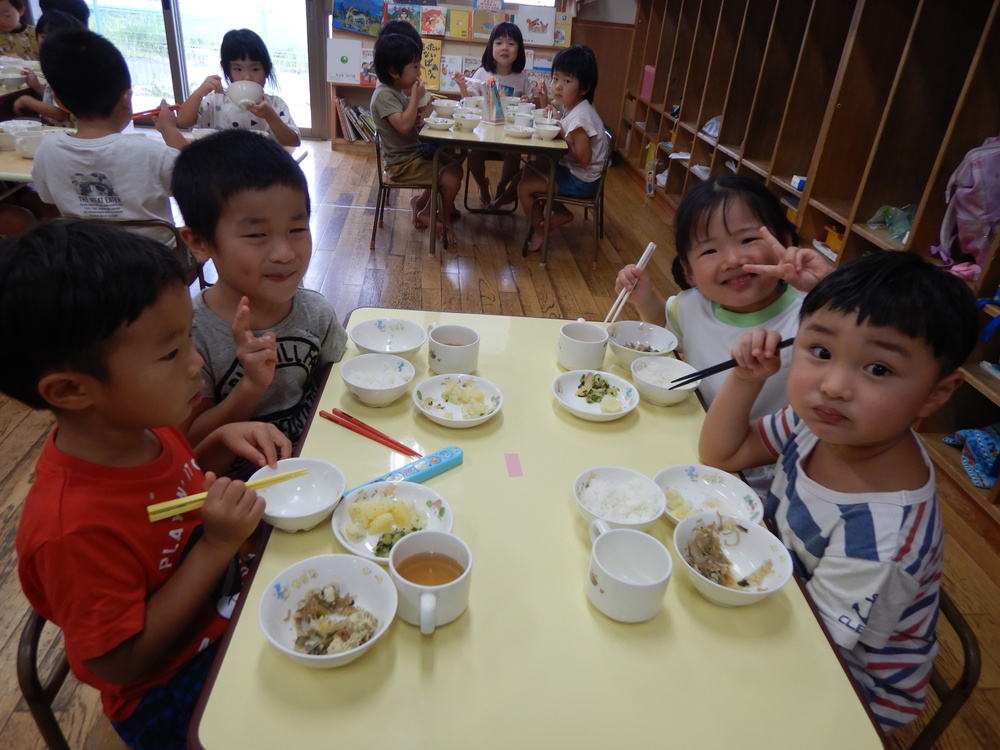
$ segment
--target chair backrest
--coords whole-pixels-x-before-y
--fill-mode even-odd
[[[68,662],[64,652],[60,649],[59,657],[46,679],[42,680],[39,673],[38,660],[38,643],[47,620],[32,609],[21,634],[17,655],[17,669],[18,681],[26,703],[35,721],[46,744],[52,750],[69,750],[69,745],[53,710],[53,703],[69,671]]]
[[[930,716],[923,728],[910,745],[910,750],[927,750],[932,747],[973,691],[979,679],[981,667],[981,656],[976,636],[958,608],[942,587],[940,591],[939,609],[941,613],[957,634],[962,648],[963,668],[958,678],[950,684],[935,666],[930,681],[930,687],[940,701],[940,706]]]
[[[174,238],[174,247],[190,270],[188,281],[192,283],[197,278],[201,290],[209,286],[204,277],[201,265],[194,256],[181,236],[180,229],[171,222],[159,219],[147,219],[145,220],[124,220],[113,222],[117,225],[128,228],[162,228],[172,234]]]
[[[380,188],[384,186],[384,170],[382,158],[380,135],[376,132],[374,141],[377,166],[377,175]]]

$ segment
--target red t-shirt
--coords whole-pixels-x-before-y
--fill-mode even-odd
[[[146,505],[202,492],[203,475],[183,434],[174,427],[153,430],[164,450],[152,463],[130,468],[114,468],[82,461],[60,451],[55,445],[55,430],[49,437],[36,466],[36,478],[25,500],[16,540],[22,589],[35,610],[62,629],[69,664],[79,680],[100,689],[105,713],[114,722],[128,717],[146,692],[165,683],[226,629],[225,603],[208,602],[191,627],[145,677],[129,685],[114,685],[103,681],[86,668],[84,661],[107,653],[144,629],[146,601],[178,567],[193,530],[201,524],[200,511],[190,512],[182,517],[153,523],[148,520]]]

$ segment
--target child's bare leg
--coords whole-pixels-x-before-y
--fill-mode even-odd
[[[478,187],[478,194],[481,204],[485,206],[489,204],[491,199],[489,182],[486,172],[486,155],[484,151],[480,150],[471,150],[468,155],[469,167],[469,172],[476,182]]]
[[[518,197],[528,217],[529,222],[534,229],[528,248],[529,252],[535,252],[541,248],[544,226],[544,215],[542,202],[535,204],[535,194],[547,192],[548,188],[548,181],[536,171],[526,168],[526,175],[518,185]],[[550,229],[557,228],[566,224],[573,220],[573,215],[564,205],[556,203],[553,207],[550,219]]]
[[[410,201],[411,211],[411,222],[414,228],[419,230],[426,229],[429,225],[429,206],[430,190],[424,190],[419,195],[411,197]]]
[[[454,244],[458,241],[451,222],[451,211],[454,206],[455,199],[461,185],[463,175],[460,163],[451,165],[440,175],[439,182],[441,193],[441,209],[439,218],[442,226],[442,235],[446,238],[448,243]]]
[[[497,196],[505,194],[511,182],[518,173],[520,168],[520,156],[512,153],[508,153],[504,155],[501,173],[497,186]],[[516,192],[516,187],[515,192],[510,194],[510,198],[506,202],[511,202]]]
[[[530,168],[526,166],[525,168],[517,172],[510,178],[508,185],[503,192],[498,192],[497,197],[487,206],[491,210],[497,210],[503,206],[513,202],[516,197],[520,198],[520,190],[519,186],[523,178]]]

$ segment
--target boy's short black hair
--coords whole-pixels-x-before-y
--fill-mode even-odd
[[[42,13],[48,13],[52,11],[61,11],[69,14],[75,17],[86,27],[89,21],[90,13],[90,9],[84,0],[39,0],[39,8]]]
[[[271,58],[265,44],[260,36],[251,29],[231,29],[223,37],[220,52],[220,63],[226,82],[232,82],[230,74],[230,63],[244,59],[261,63],[265,71],[265,78],[275,85],[276,79]]]
[[[13,8],[19,11],[25,10],[25,5],[24,0],[8,0]]]
[[[249,190],[261,191],[280,184],[303,192],[308,212],[310,205],[308,183],[301,169],[294,159],[282,146],[272,139],[251,131],[234,129],[219,132],[193,142],[184,148],[177,157],[174,165],[171,188],[188,228],[198,237],[213,243],[217,224],[229,200],[239,193]]]
[[[75,16],[64,11],[58,10],[50,10],[41,14],[36,24],[35,29],[36,37],[52,34],[63,31],[68,31],[85,29],[86,25]]]
[[[5,344],[11,355],[6,366],[0,368],[0,391],[35,409],[50,408],[38,391],[38,382],[48,373],[64,369],[103,379],[107,376],[108,339],[124,325],[130,324],[158,300],[163,290],[171,284],[186,285],[187,271],[179,255],[159,242],[106,223],[89,220],[58,220],[37,225],[0,243],[0,326],[5,332]]]
[[[43,44],[39,54],[42,71],[56,96],[63,105],[78,118],[89,119],[105,118],[111,115],[124,93],[131,88],[131,80],[127,63],[119,50],[107,39],[89,30],[81,30],[60,32],[58,44]]]
[[[377,38],[390,34],[400,34],[409,38],[416,42],[423,51],[423,39],[415,27],[410,22],[397,19],[384,22],[378,30]]]
[[[481,60],[482,68],[491,73],[496,73],[496,61],[493,55],[493,42],[499,38],[511,38],[519,45],[517,55],[512,65],[512,73],[519,73],[523,71],[526,65],[526,57],[522,32],[516,24],[509,22],[502,22],[495,26],[489,38]]]
[[[389,33],[377,38],[374,45],[373,62],[376,74],[380,82],[389,86],[393,86],[393,72],[398,78],[406,66],[414,62],[419,62],[422,57],[422,48],[407,35],[395,33]]]
[[[558,52],[552,62],[553,73],[563,73],[577,78],[580,90],[586,92],[584,96],[592,105],[598,80],[598,69],[596,57],[591,49],[584,45],[573,45]]]
[[[818,284],[804,299],[800,314],[800,320],[823,308],[846,314],[856,313],[858,325],[866,323],[872,326],[893,328],[911,338],[922,340],[929,346],[939,363],[942,377],[956,370],[970,355],[975,345],[978,331],[978,313],[974,295],[964,282],[913,253],[902,251],[876,251],[838,267]]]

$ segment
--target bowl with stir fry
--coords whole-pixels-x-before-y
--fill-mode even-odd
[[[725,607],[742,606],[758,602],[778,591],[790,580],[792,572],[791,556],[780,540],[763,526],[750,523],[747,519],[714,512],[707,512],[689,516],[678,523],[674,531],[674,544],[684,570],[699,594],[712,603]]]
[[[291,566],[274,578],[265,590],[258,605],[258,622],[266,638],[277,650],[298,662],[312,668],[332,668],[346,665],[363,655],[385,633],[395,616],[398,601],[396,589],[384,568],[356,556],[343,554],[326,554],[305,559]]]
[[[588,421],[600,422],[616,420],[633,411],[639,402],[639,395],[635,388],[626,380],[606,372],[586,370],[571,370],[556,377],[552,385],[553,394],[561,405],[572,414]]]
[[[673,351],[678,345],[677,337],[664,327],[640,321],[627,320],[614,323],[608,329],[610,347],[621,366],[627,370],[636,359],[647,356],[663,356]]]

